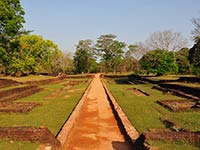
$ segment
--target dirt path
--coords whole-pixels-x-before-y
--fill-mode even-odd
[[[107,96],[104,90],[103,86],[99,77],[99,75],[96,75],[94,79],[88,95],[85,100],[80,112],[81,112],[78,119],[77,120],[65,146],[65,150],[131,150],[131,147],[125,139],[121,132],[113,114],[112,110],[107,99]]]

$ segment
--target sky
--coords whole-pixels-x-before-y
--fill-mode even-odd
[[[32,34],[43,36],[43,38],[51,40],[57,44],[62,51],[74,52],[77,44],[79,40],[91,39],[95,42],[100,35],[107,34],[113,34],[117,36],[117,40],[123,41],[128,44],[134,44],[141,41],[143,42],[148,38],[150,34],[157,31],[170,30],[181,32],[184,37],[188,39],[190,47],[193,43],[191,39],[191,31],[194,27],[191,21],[192,18],[200,18],[200,0],[21,0],[22,7],[25,11],[25,18],[26,22],[23,27],[28,30],[33,30]]]

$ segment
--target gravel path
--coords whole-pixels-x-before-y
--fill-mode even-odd
[[[121,132],[108,101],[107,96],[105,92],[99,76],[98,73],[93,80],[92,85],[88,94],[80,111],[80,114],[75,123],[70,135],[67,139],[68,139],[65,146],[65,150],[130,150],[132,149],[128,142],[125,139]]]

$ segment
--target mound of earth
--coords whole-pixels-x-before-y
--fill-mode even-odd
[[[127,89],[137,96],[148,96],[150,95],[145,92],[139,89],[133,88],[131,88]]]
[[[195,102],[191,100],[159,100],[161,101],[157,101],[157,103],[173,111],[185,111],[195,108],[196,102]]]
[[[38,92],[41,91],[41,88],[37,87],[38,86],[30,85],[32,86],[27,86],[16,88],[10,89],[5,91],[1,91],[0,94],[0,102],[4,102],[17,100],[17,99],[29,96]]]
[[[49,128],[43,127],[38,127],[40,128],[34,127],[0,127],[0,138],[3,139],[7,139],[19,141],[23,141],[38,142],[44,144],[52,145],[58,147],[60,147],[60,143],[48,129]]]
[[[42,104],[30,102],[6,102],[4,103],[0,103],[0,112],[5,113],[23,113],[31,111],[32,109]]]
[[[198,144],[196,145],[200,144],[200,132],[193,132],[188,130],[178,131],[178,132],[167,129],[151,129],[150,131],[143,133],[143,135],[145,138],[145,140],[161,140],[178,141],[187,141],[192,144]]]
[[[22,83],[9,79],[0,79],[0,88],[5,88],[6,87],[13,86],[17,85],[22,84]]]

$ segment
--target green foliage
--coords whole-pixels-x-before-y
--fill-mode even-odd
[[[6,62],[7,62],[8,58],[8,53],[7,55],[6,49],[1,46],[0,47],[0,63],[3,64]]]
[[[137,58],[141,55],[137,52],[139,52],[139,49],[136,49],[139,47],[136,45],[130,45],[129,44],[128,49],[125,54],[123,59],[120,65],[120,72],[127,72],[136,71],[140,69],[141,69],[140,65],[137,59],[135,58]]]
[[[122,62],[122,57],[124,52],[123,48],[124,49],[126,45],[124,42],[122,42],[115,40],[116,36],[111,34],[105,34],[107,35],[102,35],[98,38],[96,46],[96,50],[99,57],[100,55],[102,64],[104,64],[104,70],[102,71],[108,72],[112,72],[112,71],[116,72],[118,64]]]
[[[175,53],[176,61],[177,66],[178,64],[178,73],[181,74],[190,74],[191,72],[191,67],[190,63],[188,59],[189,54],[189,50],[188,48],[184,48],[179,51]]]
[[[193,69],[193,73],[197,75],[200,75],[200,38],[197,37],[196,40],[196,42],[192,48],[190,49],[189,54],[189,58],[191,65],[192,63]]]
[[[140,66],[139,62],[133,57],[131,56],[125,56],[121,62],[119,65],[118,63],[117,72],[130,72],[134,71],[139,70]]]
[[[6,41],[4,40],[7,40],[13,37],[14,36],[16,36],[23,27],[23,23],[25,23],[24,17],[25,11],[24,13],[22,6],[21,8],[20,0],[1,0],[0,3],[0,38],[1,44],[5,45],[4,44],[6,43],[1,43]]]
[[[90,69],[93,63],[95,63],[95,61],[92,55],[92,49],[93,49],[91,45],[92,45],[92,41],[90,40],[80,40],[77,46],[76,51],[74,57],[75,72],[78,73],[83,73],[90,72]]]
[[[178,71],[178,67],[176,63],[175,62],[175,56],[174,52],[171,52],[164,50],[157,49],[157,50],[150,51],[145,55],[141,58],[140,62],[142,66],[148,73],[152,73],[155,74],[160,75],[168,73],[176,73]]]
[[[58,49],[57,45],[53,43],[54,42],[48,40],[44,40],[41,36],[33,35],[24,35],[19,38],[17,42],[17,46],[10,55],[10,58],[8,68],[9,69],[8,73],[13,74],[28,74],[32,73],[49,72],[53,72],[54,65],[61,55],[61,51]]]
[[[24,13],[22,6],[21,8],[20,0],[1,0],[0,3],[0,62],[3,66],[5,69],[5,74],[7,74],[11,60],[13,56],[14,50],[16,49],[16,45],[17,46],[15,41],[16,37],[22,33],[23,23],[25,23],[24,17],[25,11]]]

